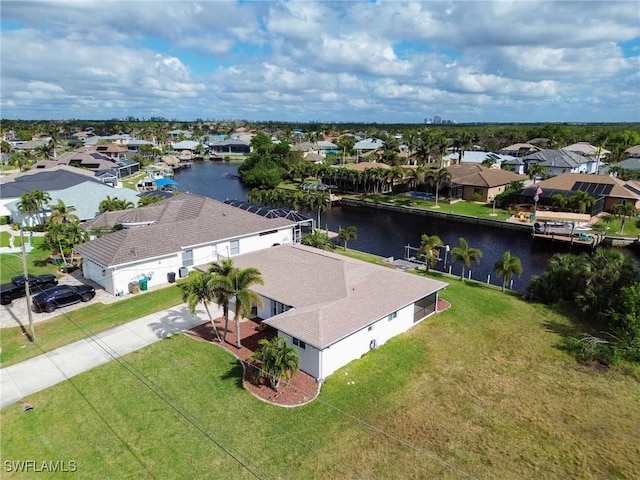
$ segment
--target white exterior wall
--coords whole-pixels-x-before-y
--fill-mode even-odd
[[[187,246],[182,251],[162,257],[143,261],[138,263],[112,267],[105,269],[104,276],[102,267],[88,259],[83,262],[83,273],[85,277],[96,282],[115,296],[118,292],[129,293],[129,284],[145,276],[150,276],[147,283],[149,288],[168,283],[168,273],[173,271],[179,279],[179,271],[183,264],[183,251],[191,249],[193,253],[193,265],[187,267],[190,272],[194,266],[206,264],[227,258],[231,242],[212,243],[191,248]],[[270,247],[275,243],[291,243],[292,235],[292,227],[287,227],[279,230],[274,233],[262,236],[256,235],[239,239],[239,254],[245,253]]]
[[[285,338],[288,346],[294,348],[298,351],[300,369],[302,370],[316,379],[321,378],[321,352],[313,346],[306,344],[304,349],[293,344],[293,340],[291,336],[281,331],[278,331],[278,336]]]
[[[370,350],[372,340],[375,340],[377,348],[382,345],[395,336],[408,330],[414,325],[413,318],[414,306],[412,304],[398,311],[397,317],[390,321],[385,317],[377,321],[371,325],[372,331],[367,327],[354,333],[348,337],[322,350],[321,355],[321,376],[316,378],[323,379],[337,370],[354,360],[359,358]]]

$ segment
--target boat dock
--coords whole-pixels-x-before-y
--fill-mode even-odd
[[[579,233],[574,235],[554,232],[548,233],[535,233],[531,234],[534,241],[540,239],[555,242],[560,242],[566,244],[583,246],[592,248],[596,248],[605,237],[599,234],[591,234]]]

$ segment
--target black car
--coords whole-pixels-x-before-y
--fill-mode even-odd
[[[95,290],[92,286],[86,285],[73,286],[69,285],[59,285],[32,296],[33,310],[37,312],[52,312],[57,308],[66,306],[81,302],[89,302],[95,295]]]
[[[0,304],[5,305],[11,304],[12,300],[26,296],[25,282],[25,278],[23,275],[19,275],[12,278],[10,283],[0,285]],[[46,274],[37,276],[29,274],[27,278],[31,295],[41,292],[58,284],[58,280],[54,275]]]

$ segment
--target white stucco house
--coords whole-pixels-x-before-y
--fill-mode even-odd
[[[323,380],[338,369],[414,326],[437,311],[439,291],[447,287],[446,283],[383,266],[374,265],[325,251],[296,244],[275,246],[267,250],[240,255],[234,259],[234,264],[239,268],[255,267],[261,272],[265,285],[257,285],[252,289],[261,296],[263,305],[254,307],[254,314],[276,330],[281,337],[298,350],[301,369],[318,380]],[[205,270],[209,266],[205,264],[197,268]]]
[[[115,227],[120,229],[77,246],[75,250],[83,257],[83,277],[94,281],[114,295],[127,294],[129,285],[145,277],[151,287],[171,282],[177,276],[184,276],[196,265],[207,264],[225,258],[269,248],[275,244],[288,244],[300,239],[299,225],[295,222],[284,218],[269,218],[206,197],[184,193],[151,205],[135,209],[102,214],[86,224],[86,229]]]

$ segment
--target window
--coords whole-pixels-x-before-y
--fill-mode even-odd
[[[193,266],[193,250],[186,250],[182,252],[182,266],[185,267]]]
[[[397,312],[392,312],[394,313],[389,314],[387,318],[389,322],[390,321],[391,321],[395,319],[396,317],[397,319]]]
[[[239,240],[232,240],[230,243],[230,256],[237,255],[240,253],[239,248]]]
[[[293,344],[296,346],[297,346],[302,349],[306,349],[306,345],[305,342],[302,341],[297,339],[297,338],[292,337]]]

